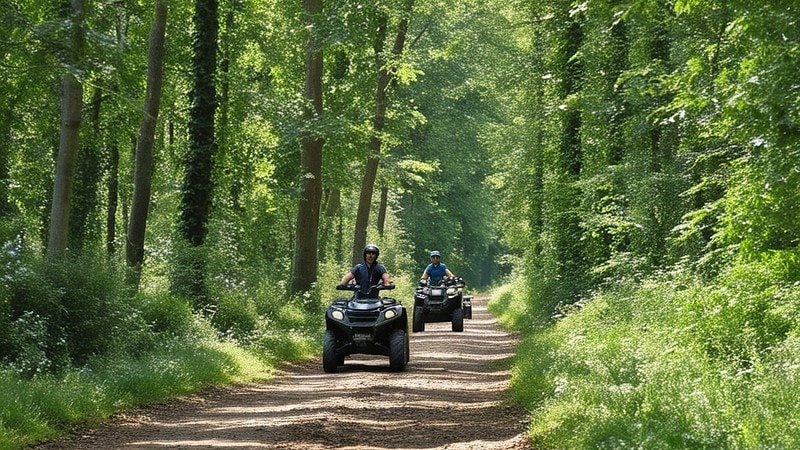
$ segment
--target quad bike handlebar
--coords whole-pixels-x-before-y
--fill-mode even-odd
[[[361,286],[357,284],[340,284],[336,286],[336,290],[340,290],[357,291],[361,289]],[[384,285],[380,283],[369,287],[371,291],[373,289],[380,290],[391,290],[395,289],[395,284]]]
[[[461,288],[466,287],[462,277],[445,277],[438,286],[451,287]],[[418,285],[420,287],[425,287],[430,286],[429,280],[421,279]]]

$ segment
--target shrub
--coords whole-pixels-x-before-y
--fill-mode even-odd
[[[135,326],[135,311],[123,298],[120,278],[112,265],[100,258],[94,259],[90,256],[71,256],[53,262],[30,256],[16,258],[5,266],[3,320],[8,326],[3,339],[9,342],[1,355],[21,375],[31,376],[46,370],[60,370],[72,365],[83,365],[92,355],[103,354],[114,348],[126,331]]]
[[[149,295],[139,295],[136,302],[142,320],[149,330],[158,334],[164,334],[172,336],[182,336],[188,334],[194,325],[195,319],[191,306],[188,301],[181,297],[170,293],[160,293]]]
[[[238,289],[222,295],[217,302],[217,308],[211,320],[214,327],[222,333],[239,340],[248,338],[258,326],[259,318],[257,308],[255,303],[251,296],[243,289]]]

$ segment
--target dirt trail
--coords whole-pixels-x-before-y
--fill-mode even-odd
[[[320,362],[287,367],[282,375],[265,383],[209,390],[194,396],[148,407],[118,416],[97,429],[80,433],[36,448],[185,448],[372,449],[529,449],[524,436],[524,411],[509,404],[506,391],[510,375],[506,362],[513,354],[515,339],[498,328],[495,320],[486,310],[486,298],[476,298],[473,303],[473,319],[465,320],[464,333],[451,332],[449,323],[428,323],[424,333],[413,333],[411,337],[411,360],[405,372],[396,373],[388,371],[388,358],[358,354],[348,359],[338,374],[323,374]]]

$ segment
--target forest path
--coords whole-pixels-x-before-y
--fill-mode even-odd
[[[236,448],[323,449],[335,448],[358,449],[527,449],[523,411],[508,400],[509,368],[516,341],[513,336],[502,331],[486,308],[487,298],[473,299],[473,319],[465,320],[464,333],[451,332],[449,323],[428,323],[425,332],[411,334],[411,360],[404,373],[389,372],[387,357],[354,354],[336,374],[323,374],[320,362],[288,366],[282,374],[264,383],[211,389],[190,397],[145,407],[116,417],[99,427],[42,445],[36,448]]]

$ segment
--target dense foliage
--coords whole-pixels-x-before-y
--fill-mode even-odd
[[[518,50],[527,54],[532,74],[521,87],[524,93],[510,109],[516,120],[505,125],[495,149],[506,242],[520,260],[519,278],[494,307],[509,325],[526,331],[514,375],[514,391],[533,412],[530,436],[541,448],[695,448],[791,448],[799,445],[792,426],[800,417],[791,392],[797,388],[800,274],[797,217],[800,85],[793,74],[800,57],[799,14],[790,2],[618,1],[519,3],[512,20],[527,24],[519,35]]]
[[[320,14],[308,14],[301,3],[278,0],[168,1],[163,84],[153,148],[153,169],[143,255],[132,283],[124,251],[132,208],[136,141],[145,102],[149,34],[154,1],[76,1],[81,20],[64,5],[28,0],[0,1],[0,386],[29,386],[30,417],[3,412],[17,397],[0,397],[0,438],[17,444],[52,435],[52,427],[83,419],[53,413],[31,421],[46,385],[73,379],[77,393],[121,366],[179,361],[194,351],[208,355],[199,366],[181,369],[202,374],[187,385],[235,379],[252,355],[264,363],[311,354],[318,339],[321,309],[351,261],[351,245],[362,237],[356,226],[363,176],[377,164],[366,239],[381,246],[381,259],[406,293],[434,249],[470,285],[513,284],[494,306],[508,324],[526,332],[514,372],[514,390],[533,413],[531,437],[541,447],[795,447],[797,440],[781,430],[800,420],[790,393],[798,373],[800,231],[794,223],[800,209],[800,93],[796,72],[800,55],[800,18],[793,1],[606,0],[570,1],[391,0],[323,2]],[[70,203],[54,200],[63,78],[77,79],[82,89],[82,116]],[[68,207],[67,252],[46,258],[52,209]],[[322,57],[321,99],[307,83],[307,56]],[[322,145],[322,169],[303,161],[303,144]],[[173,371],[154,370],[143,377],[178,384]],[[317,250],[304,248],[303,230],[318,234]],[[96,408],[110,414],[106,393]],[[315,276],[291,277],[316,266]]]
[[[78,1],[63,3],[1,0],[0,41],[0,237],[0,384],[21,393],[0,398],[0,411],[15,403],[17,411],[0,413],[0,448],[44,438],[75,422],[102,418],[119,408],[215,382],[253,377],[281,359],[307,357],[317,348],[323,304],[333,296],[333,287],[349,265],[360,185],[372,140],[383,143],[366,237],[381,246],[381,259],[403,291],[426,264],[428,250],[440,249],[453,269],[473,284],[488,284],[498,269],[492,258],[501,251],[493,229],[490,192],[483,182],[491,170],[485,146],[477,139],[481,120],[500,106],[478,87],[463,89],[483,67],[477,54],[464,64],[461,55],[471,44],[465,33],[480,31],[482,24],[469,21],[470,5],[449,8],[453,2],[400,0],[323,2],[319,14],[283,0],[167,1],[162,87],[148,98],[148,71],[160,68],[147,44],[157,2]],[[132,389],[105,393],[70,414],[71,394],[48,398],[48,385],[70,384],[78,394],[93,383],[110,387],[130,377],[152,384],[155,397],[142,397]],[[311,140],[322,146],[321,204],[303,203],[310,169],[302,163],[302,143]],[[80,121],[62,115],[61,79],[75,80],[79,90]],[[321,100],[308,95],[306,51],[322,57]],[[152,174],[139,178],[136,155],[144,142],[151,149]],[[472,130],[457,140],[450,140],[465,114],[474,116]],[[55,168],[61,141],[76,158],[60,171]],[[300,259],[291,256],[319,232],[318,248],[304,249]],[[78,138],[65,141],[59,123],[79,130]],[[377,102],[383,102],[383,128],[373,127]],[[155,122],[155,136],[140,134],[146,128],[142,116]],[[192,352],[213,355],[191,364],[185,361]],[[376,80],[383,76],[384,98],[376,97]],[[57,251],[49,252],[51,231],[59,237]],[[54,197],[54,186],[69,186],[68,194]],[[402,52],[394,39],[405,26]],[[137,189],[146,195],[145,207],[133,196]],[[309,290],[295,291],[309,280],[318,280]],[[136,238],[128,240],[131,223],[136,227]],[[263,365],[240,362],[255,356]],[[51,405],[40,414],[37,402]],[[160,371],[160,364],[181,369]],[[436,94],[446,84],[447,97]],[[182,369],[186,381],[173,377]],[[55,209],[60,221],[50,223]]]

